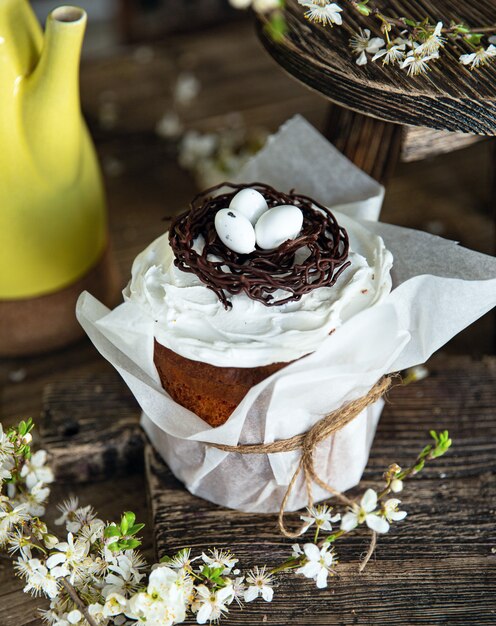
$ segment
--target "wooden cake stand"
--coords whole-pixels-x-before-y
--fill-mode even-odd
[[[349,38],[361,28],[376,28],[377,20],[360,16],[349,7],[344,7],[342,27],[325,27],[311,23],[304,18],[304,8],[294,0],[288,0],[285,12],[289,30],[283,41],[277,44],[267,35],[260,21],[258,31],[265,48],[283,69],[310,88],[317,91],[331,102],[326,135],[350,160],[379,181],[385,181],[400,159],[410,161],[457,149],[484,137],[496,135],[496,62],[490,62],[473,72],[458,62],[459,55],[470,51],[465,43],[456,49],[450,45],[445,48],[439,61],[431,64],[432,69],[427,74],[411,77],[397,66],[383,66],[381,61],[358,66],[349,46]],[[417,20],[429,16],[434,23],[439,20],[448,25],[451,19],[472,24],[496,24],[496,3],[492,0],[422,0],[401,0],[385,2],[380,0],[376,4],[388,15],[410,17]]]

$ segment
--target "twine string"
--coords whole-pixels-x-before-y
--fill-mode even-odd
[[[303,472],[308,499],[308,506],[313,506],[313,495],[312,488],[313,482],[337,498],[342,504],[353,506],[353,501],[321,479],[315,469],[314,464],[314,453],[317,445],[348,424],[366,408],[381,398],[391,385],[392,377],[385,376],[371,388],[367,394],[353,401],[334,411],[319,421],[307,432],[290,438],[262,444],[250,444],[233,446],[209,443],[213,447],[228,452],[242,454],[269,454],[301,450],[301,457],[288,485],[279,510],[278,523],[281,533],[288,538],[295,539],[301,535],[302,529],[292,532],[286,526],[284,520],[286,505],[293,490],[299,476]]]

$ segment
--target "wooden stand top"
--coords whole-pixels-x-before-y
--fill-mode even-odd
[[[343,26],[331,28],[312,23],[304,18],[304,8],[294,0],[288,0],[285,12],[289,33],[281,43],[274,42],[259,22],[258,31],[263,44],[271,56],[292,76],[335,103],[351,110],[389,122],[482,135],[496,135],[496,63],[490,62],[472,71],[458,62],[459,55],[473,51],[465,43],[447,46],[438,61],[431,63],[431,69],[427,74],[411,77],[397,66],[383,66],[380,61],[358,67],[349,47],[349,38],[361,28],[376,28],[376,20],[359,16],[349,7],[343,14]],[[496,23],[496,5],[493,0],[472,0],[468,2],[445,0],[426,2],[418,0],[399,0],[394,2],[378,2],[385,14],[420,19],[428,15],[434,22],[439,20],[446,24],[464,19],[468,24],[490,25]]]

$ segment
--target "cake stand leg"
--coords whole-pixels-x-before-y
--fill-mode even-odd
[[[401,125],[386,122],[354,112],[334,104],[330,104],[325,131],[326,137],[350,160],[373,178],[382,183],[386,182],[392,174],[399,160],[400,156],[404,129]]]

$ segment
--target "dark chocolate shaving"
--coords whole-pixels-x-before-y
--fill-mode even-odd
[[[347,260],[349,249],[348,236],[344,228],[340,227],[330,210],[307,196],[291,192],[287,195],[261,183],[243,184],[222,183],[197,195],[191,203],[190,209],[174,219],[169,230],[169,241],[175,256],[175,265],[183,271],[193,273],[209,288],[214,291],[226,308],[232,307],[226,293],[234,295],[243,292],[267,306],[273,306],[300,300],[303,295],[315,289],[334,285],[339,276],[350,264]],[[254,188],[264,196],[270,208],[280,205],[295,205],[303,211],[303,223],[301,234],[293,240],[288,240],[272,251],[257,249],[249,254],[239,254],[227,248],[218,237],[214,225],[214,219],[218,210],[228,208],[234,194],[245,188]],[[195,241],[201,234],[206,241],[201,253],[193,249]],[[296,262],[296,253],[303,250],[309,253],[301,263]],[[279,290],[287,291],[287,296],[275,298],[273,294]],[[216,195],[213,194],[223,188],[234,190]]]

